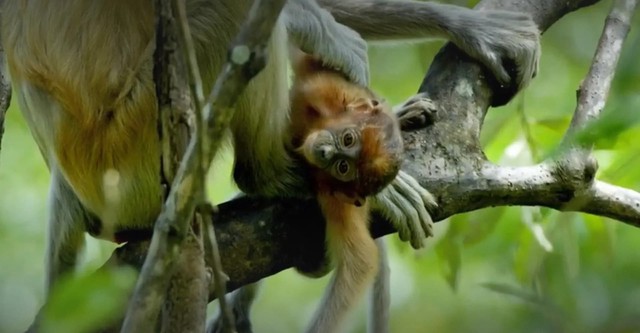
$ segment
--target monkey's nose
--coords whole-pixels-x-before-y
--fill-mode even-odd
[[[335,153],[335,148],[329,145],[325,145],[320,148],[320,154],[322,159],[324,160],[328,160],[332,159]]]

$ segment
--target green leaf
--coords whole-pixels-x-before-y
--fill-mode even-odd
[[[466,227],[462,236],[464,245],[467,246],[478,244],[492,234],[498,224],[506,211],[506,207],[502,206],[500,207],[487,208],[465,215],[467,216]]]
[[[558,214],[555,224],[556,228],[555,233],[558,238],[561,239],[562,250],[560,253],[563,259],[565,272],[569,278],[573,279],[577,278],[580,272],[580,264],[579,241],[576,231],[576,223],[583,223],[581,216],[576,213],[568,213]]]
[[[549,252],[543,249],[536,240],[534,236],[529,229],[523,227],[519,239],[516,240],[518,245],[514,257],[514,261],[513,265],[514,273],[519,282],[525,285],[530,285],[537,279],[545,259]]]
[[[635,111],[623,104],[619,104],[606,109],[599,118],[591,122],[583,129],[578,132],[575,136],[575,141],[581,145],[589,145],[594,144],[599,148],[610,148],[614,146],[619,135],[625,131],[635,127],[639,120]]]
[[[449,228],[446,233],[441,239],[435,247],[436,253],[440,261],[440,266],[444,276],[449,285],[453,290],[457,290],[459,280],[459,276],[462,262],[462,235],[467,227],[466,218],[462,214],[451,217],[448,223]]]
[[[506,284],[500,283],[491,282],[481,283],[481,286],[495,292],[506,295],[515,297],[521,300],[534,305],[538,306],[542,308],[546,308],[549,304],[544,299],[532,292],[518,287]]]
[[[595,254],[603,256],[604,258],[603,262],[610,266],[613,262],[615,258],[614,252],[615,236],[615,232],[616,224],[607,222],[603,217],[591,215],[583,214],[582,217],[585,221],[585,225],[589,233],[591,239],[590,243],[598,246],[591,246],[586,249],[592,251],[592,255]]]
[[[137,274],[132,268],[116,268],[109,270],[101,270],[94,273],[68,278],[61,280],[53,291],[45,312],[42,325],[42,332],[56,332],[75,333],[90,332],[109,324],[120,316],[126,306],[129,295],[135,283]]]
[[[557,132],[564,132],[569,125],[570,121],[570,117],[564,116],[558,117],[548,117],[541,119],[536,120],[535,123],[536,124],[554,131]]]

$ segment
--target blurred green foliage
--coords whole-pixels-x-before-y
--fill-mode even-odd
[[[392,332],[640,332],[640,250],[640,230],[613,220],[577,213],[563,213],[538,207],[497,207],[459,215],[437,224],[435,237],[426,249],[416,252],[393,236],[389,236],[392,279]],[[488,157],[494,162],[506,165],[526,165],[538,162],[552,153],[563,136],[576,104],[575,92],[587,71],[611,1],[604,1],[597,5],[569,15],[553,26],[544,36],[540,71],[530,88],[507,106],[490,112],[485,122],[482,139]],[[31,322],[43,299],[45,229],[48,171],[16,107],[9,111],[0,161],[0,304],[0,332],[20,332]],[[636,190],[640,190],[640,70],[640,14],[636,17],[625,46],[602,122],[580,139],[595,143],[599,166],[598,179]],[[56,298],[60,320],[52,323],[55,332],[81,332],[95,322],[104,322],[122,305],[122,291],[132,283],[131,272],[121,272],[89,278],[86,274],[95,270],[112,252],[114,245],[88,238],[80,276],[72,286],[63,285]],[[328,278],[311,280],[289,270],[268,279],[253,313],[255,326],[261,332],[299,332],[315,309]],[[370,47],[373,87],[393,103],[399,103],[415,92],[441,43],[413,44],[400,42]],[[231,157],[228,151],[219,160],[209,186],[213,200],[219,202],[227,199],[235,192],[230,180]],[[365,332],[365,302],[348,323],[351,332]],[[464,6],[475,1],[457,1]]]

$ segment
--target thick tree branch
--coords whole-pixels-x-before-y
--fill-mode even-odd
[[[499,105],[509,91],[501,91],[499,85],[473,60],[449,44],[436,56],[420,90],[428,94],[439,106],[438,118],[433,126],[404,135],[406,150],[406,163],[403,169],[414,176],[437,197],[440,207],[432,213],[434,220],[441,220],[454,214],[496,205],[540,205],[559,209],[585,212],[614,218],[640,227],[640,194],[593,180],[595,165],[591,159],[578,158],[561,169],[552,161],[529,167],[517,168],[496,166],[488,162],[480,147],[479,140],[481,125],[490,104]],[[270,200],[242,198],[221,205],[215,221],[224,266],[230,278],[228,286],[231,290],[245,284],[256,281],[290,267],[309,265],[323,258],[324,225],[318,208],[314,201],[292,200]],[[535,1],[513,0],[483,0],[479,8],[507,8],[531,14],[543,31],[563,16],[572,11],[598,2],[594,0],[543,0]],[[119,249],[110,262],[118,264],[128,263],[139,267],[148,243],[131,243]],[[371,234],[379,236],[394,232],[381,217],[375,216]],[[211,285],[209,298],[214,298]]]

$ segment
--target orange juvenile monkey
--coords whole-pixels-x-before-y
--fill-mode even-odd
[[[378,249],[369,232],[369,208],[366,198],[379,192],[395,178],[399,171],[402,160],[403,144],[397,119],[390,112],[391,108],[368,89],[350,82],[339,72],[323,67],[319,61],[307,55],[293,56],[295,77],[291,91],[291,141],[294,151],[307,162],[313,181],[316,197],[326,220],[327,243],[329,255],[336,263],[336,270],[319,309],[306,332],[333,332],[337,330],[342,320],[372,282],[378,268]]]

